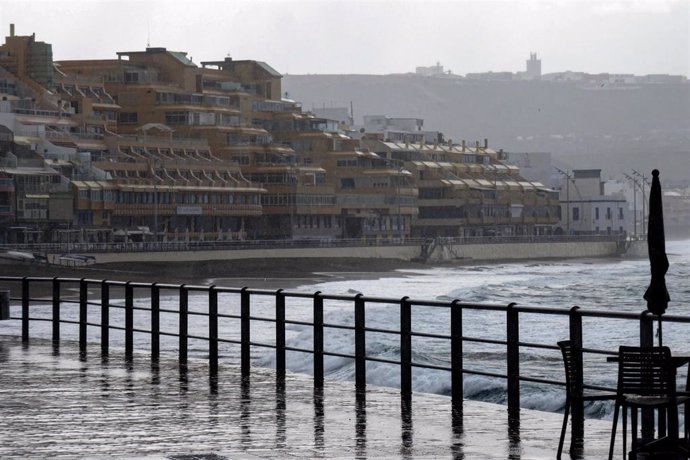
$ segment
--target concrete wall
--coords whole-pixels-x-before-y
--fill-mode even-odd
[[[610,256],[617,253],[617,242],[547,242],[542,243],[469,244],[465,245],[442,245],[435,248],[431,254],[429,261],[449,261],[462,259],[483,260],[494,260],[511,259],[522,260],[548,258],[573,258]]]
[[[268,259],[273,258],[383,258],[407,260],[419,257],[421,250],[419,246],[397,246],[393,247],[354,247],[332,248],[300,248],[278,249],[230,250],[164,252],[112,253],[94,254],[97,263],[130,262],[174,262],[198,260],[230,260],[260,258]]]
[[[94,254],[97,263],[132,262],[180,262],[196,260],[230,260],[260,258],[381,258],[411,260],[420,257],[422,249],[418,246],[402,246],[400,247],[355,247],[333,248],[306,248],[198,251],[163,252],[127,252]],[[617,253],[616,242],[552,242],[542,243],[439,245],[432,249],[428,262],[450,262],[464,260],[488,261],[509,259],[520,260],[547,258],[573,258],[610,256]]]

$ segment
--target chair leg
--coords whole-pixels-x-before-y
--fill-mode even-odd
[[[658,437],[663,437],[667,435],[667,421],[668,413],[666,408],[660,407],[658,410]]]
[[[683,406],[683,426],[686,428],[684,429],[685,441],[687,442],[690,437],[690,427],[688,427],[688,411],[690,411],[690,403],[686,402]]]
[[[561,458],[564,442],[566,431],[569,414],[570,406],[570,402],[567,397],[566,400],[564,412],[564,416],[562,428],[560,438],[557,455],[557,460],[560,460]]]
[[[622,435],[623,441],[623,460],[627,460],[627,420],[628,408],[625,406],[622,407],[623,425],[623,431]]]
[[[613,455],[614,449],[617,424],[619,412],[619,405],[616,401],[614,412],[612,427],[611,439],[610,443],[609,460],[613,460]]]
[[[673,405],[669,406],[667,413],[669,418],[668,427],[668,434],[670,438],[673,442],[674,446],[678,446],[679,427],[678,426],[678,412],[677,405]]]
[[[634,453],[639,443],[637,434],[638,422],[638,408],[631,408],[631,449]]]

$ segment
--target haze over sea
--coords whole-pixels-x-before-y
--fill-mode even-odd
[[[351,295],[358,293],[373,297],[451,300],[505,305],[513,301],[521,305],[567,308],[577,305],[586,310],[641,313],[647,307],[642,297],[649,283],[649,263],[647,259],[606,258],[440,266],[396,272],[364,279],[360,276],[334,276],[330,281],[304,284],[288,291],[297,292]],[[670,265],[666,280],[671,299],[667,314],[690,315],[690,240],[666,242]],[[638,322],[585,317],[583,321],[583,347],[616,350],[620,344],[635,345],[639,343]],[[520,341],[552,345],[569,337],[567,316],[520,314]],[[505,340],[505,312],[465,310],[463,314],[463,336]],[[523,348],[521,352],[521,374],[533,377],[564,380],[559,351]],[[464,346],[464,367],[468,369],[506,373],[505,346],[467,342]],[[522,382],[522,407],[553,411],[563,409],[563,388]],[[447,340],[413,337],[413,362],[450,366],[450,346]],[[412,311],[412,331],[449,334],[449,308],[414,307]],[[466,398],[505,403],[505,380],[465,375],[465,394]],[[450,395],[450,376],[448,372],[413,368],[413,390]],[[399,305],[366,303],[366,327],[399,329]],[[585,382],[615,386],[616,368],[599,355],[585,355]],[[367,336],[367,355],[391,359],[399,359],[399,339],[397,335],[369,332]],[[400,373],[396,365],[368,362],[367,381],[373,385],[399,387]],[[325,351],[354,354],[354,335],[350,330],[327,328],[324,335]],[[664,323],[663,340],[675,354],[690,354],[687,325]],[[324,322],[331,324],[354,324],[352,302],[328,301],[324,302]],[[326,357],[325,365],[326,379],[354,380],[354,363],[350,358]],[[287,297],[286,320],[312,322],[311,299],[296,299]],[[312,327],[288,324],[286,342],[289,347],[312,349]],[[272,344],[276,338],[273,323],[254,321],[251,326],[252,342]],[[252,317],[274,318],[273,297],[252,295]],[[293,372],[312,373],[311,354],[287,352],[288,369]],[[239,295],[222,293],[219,297],[219,310],[222,314],[239,315]],[[239,320],[220,318],[220,338],[239,340]],[[273,349],[254,347],[252,351],[253,366],[274,366]],[[220,343],[220,359],[227,363],[239,363],[239,345]],[[189,335],[207,336],[207,324],[204,317],[191,315]],[[189,358],[207,358],[207,343],[200,340],[190,340]],[[190,311],[207,312],[207,295],[190,293]],[[161,331],[176,331],[177,314],[161,314]],[[33,322],[31,336],[50,338],[50,323]],[[175,293],[162,291],[161,308],[176,310],[178,299]],[[586,408],[589,416],[610,417],[610,405],[602,404]],[[135,325],[147,329],[150,319],[149,312],[136,310]],[[162,350],[175,351],[177,344],[175,337],[161,337]],[[136,334],[135,349],[148,350],[148,339],[145,334]],[[111,346],[123,346],[124,336],[113,330],[111,337]],[[122,309],[111,309],[111,325],[122,321]],[[78,330],[65,325],[64,339],[77,339]],[[0,334],[19,333],[19,328],[0,324]],[[50,307],[36,309],[32,316],[50,317]],[[89,313],[89,320],[98,323],[101,314],[94,308]],[[63,319],[77,319],[77,308],[63,313]],[[99,341],[98,328],[90,328],[88,340]],[[138,298],[134,306],[148,307],[149,298]],[[123,300],[111,296],[111,303],[124,304]],[[229,286],[221,280],[212,280],[218,285]]]

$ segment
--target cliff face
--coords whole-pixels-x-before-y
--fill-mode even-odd
[[[442,131],[449,139],[473,141],[488,138],[491,147],[515,151],[551,151],[556,159],[574,167],[598,167],[613,175],[630,168],[649,170],[659,168],[667,179],[687,179],[690,175],[690,84],[595,85],[571,82],[505,81],[487,82],[449,78],[427,77],[409,75],[288,75],[283,78],[283,90],[288,92],[290,98],[302,102],[304,108],[354,105],[356,122],[365,114],[425,118],[425,129]]]

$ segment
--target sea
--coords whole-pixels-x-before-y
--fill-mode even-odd
[[[577,305],[584,311],[641,313],[647,308],[643,295],[650,281],[649,261],[645,258],[584,259],[448,264],[419,269],[406,269],[383,274],[367,273],[364,261],[361,273],[323,275],[320,282],[307,282],[286,291],[291,292],[353,296],[359,293],[370,297],[397,299],[407,296],[418,299],[506,305],[512,302],[522,306],[538,306],[568,309]],[[667,241],[666,248],[670,265],[665,279],[671,299],[667,314],[690,316],[690,240]],[[639,345],[639,325],[638,321],[584,317],[583,322],[583,347],[615,351],[619,345]],[[520,317],[520,341],[552,346],[569,337],[567,316],[522,313]],[[521,375],[564,382],[562,359],[559,350],[523,347],[520,351]],[[506,346],[467,341],[464,345],[464,369],[506,374]],[[505,312],[465,310],[463,314],[463,335],[467,337],[502,340],[506,337]],[[562,386],[521,382],[521,407],[554,412],[563,411],[565,397]],[[464,398],[506,404],[506,379],[466,374]],[[413,337],[413,363],[450,367],[450,345],[447,339]],[[450,334],[449,308],[414,306],[412,312],[412,332]],[[413,391],[449,395],[451,388],[449,371],[413,367]],[[598,354],[587,354],[584,359],[584,383],[615,387],[617,367]],[[381,329],[399,329],[399,303],[366,303],[366,327]],[[395,360],[400,357],[399,336],[380,332],[367,332],[366,355]],[[675,354],[690,354],[690,324],[663,323],[663,341]],[[377,362],[367,362],[367,384],[376,386],[399,387],[400,373],[396,365]],[[352,301],[326,300],[324,304],[324,323],[349,326],[355,322]],[[327,327],[324,334],[324,351],[354,354],[354,336],[351,330]],[[173,333],[177,330],[178,293],[174,291],[161,291],[161,330]],[[327,356],[325,360],[326,379],[354,381],[354,362],[350,358]],[[288,297],[286,301],[286,320],[296,322],[312,322],[312,300]],[[311,349],[313,341],[312,327],[300,324],[287,324],[287,347]],[[251,327],[252,343],[271,345],[275,343],[275,325],[269,321],[253,320]],[[275,302],[273,296],[251,295],[251,317],[271,319],[275,317]],[[313,365],[310,353],[287,351],[287,367],[290,372],[311,374]],[[275,349],[268,347],[252,346],[252,366],[275,367]],[[240,337],[239,319],[220,317],[219,338],[238,341]],[[239,294],[223,293],[219,297],[219,312],[224,315],[239,315]],[[149,299],[143,296],[136,299],[135,324],[145,330],[150,322]],[[239,364],[239,344],[222,342],[219,346],[221,363]],[[598,418],[611,418],[612,406],[609,402],[598,402],[586,407],[586,416]],[[188,330],[191,336],[208,336],[206,317],[191,314]],[[207,312],[207,294],[190,292],[189,312]],[[208,358],[207,341],[190,338],[189,358]],[[50,322],[34,322],[30,336],[50,338]],[[145,333],[136,333],[134,349],[147,351],[149,338]],[[171,353],[176,353],[177,338],[164,336],[160,347]],[[111,333],[111,347],[123,347],[125,334],[114,329]],[[63,339],[78,339],[77,326],[64,325]],[[122,309],[111,309],[111,326],[124,322]],[[32,316],[50,318],[50,304],[32,310]],[[19,334],[19,327],[0,323],[0,334]],[[62,318],[77,320],[76,308],[66,308]],[[100,323],[98,308],[89,311],[89,321]],[[89,340],[98,343],[98,328],[89,328]],[[124,301],[113,291],[110,302],[123,305]],[[684,385],[687,369],[679,372],[679,383]],[[208,282],[232,287],[219,279]],[[13,315],[19,315],[18,307],[13,307]]]

